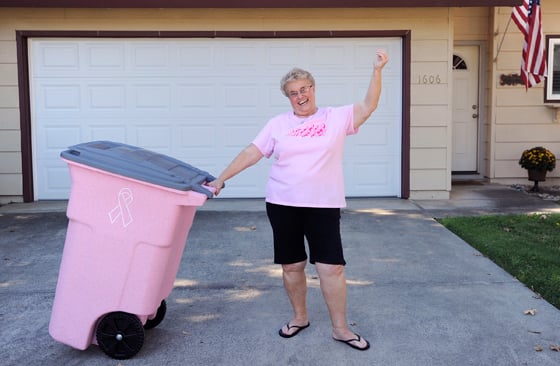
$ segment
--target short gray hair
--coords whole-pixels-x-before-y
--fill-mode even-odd
[[[285,96],[288,96],[286,89],[286,84],[292,81],[299,80],[309,80],[314,87],[315,85],[315,81],[311,73],[305,70],[296,67],[291,70],[282,78],[280,82],[280,86],[281,90]]]

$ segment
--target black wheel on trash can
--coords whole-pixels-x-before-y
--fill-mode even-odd
[[[144,341],[144,329],[141,321],[137,316],[124,312],[113,312],[104,316],[97,326],[96,335],[97,342],[102,351],[114,359],[127,359],[132,357],[139,352],[143,345]]]
[[[157,310],[156,314],[153,319],[149,319],[147,320],[145,326],[144,324],[144,329],[150,329],[154,328],[162,322],[166,314],[167,307],[165,299],[161,301],[161,303]]]

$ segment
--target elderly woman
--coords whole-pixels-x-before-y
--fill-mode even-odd
[[[382,79],[382,70],[389,58],[384,50],[378,50],[373,65],[373,73],[364,99],[354,104],[338,107],[317,108],[315,97],[315,80],[309,72],[295,68],[281,79],[281,91],[289,98],[292,110],[272,118],[255,138],[227,167],[215,181],[209,183],[218,195],[225,181],[258,162],[263,156],[274,157],[266,189],[266,210],[273,230],[274,252],[274,262],[282,266],[284,286],[293,308],[293,318],[278,331],[281,337],[290,338],[309,326],[306,302],[307,287],[305,269],[308,258],[305,245],[307,239],[310,263],[315,265],[319,277],[321,290],[329,312],[332,325],[332,338],[359,350],[367,350],[370,345],[368,341],[349,329],[346,318],[347,291],[344,269],[345,264],[340,233],[340,208],[346,207],[342,162],[344,142],[347,135],[355,134],[377,107],[381,91]]]

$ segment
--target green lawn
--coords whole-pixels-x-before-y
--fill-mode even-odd
[[[469,217],[451,217],[437,220],[442,224],[522,282],[560,310],[560,214],[533,214],[531,215],[504,215]]]

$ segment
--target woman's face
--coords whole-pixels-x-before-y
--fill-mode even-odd
[[[302,117],[310,116],[316,112],[315,93],[314,87],[309,80],[295,80],[287,83],[285,88],[292,107],[295,114]]]

